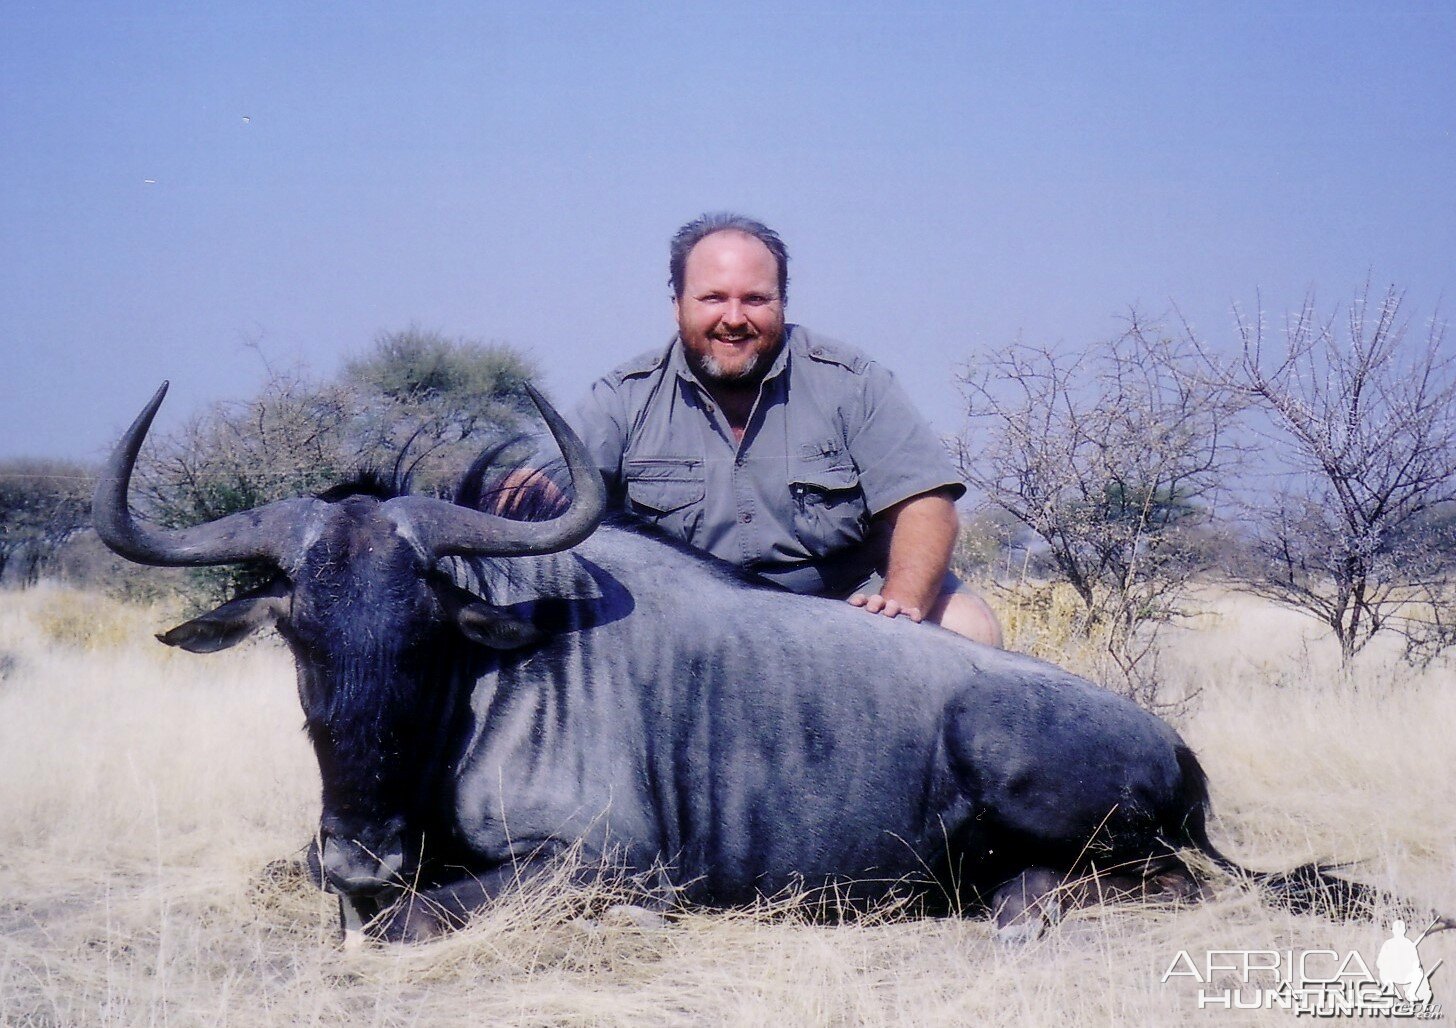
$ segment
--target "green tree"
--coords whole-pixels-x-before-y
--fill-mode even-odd
[[[348,389],[314,382],[300,372],[270,373],[259,393],[250,400],[218,403],[190,419],[179,431],[148,443],[139,459],[134,494],[141,512],[165,527],[180,527],[204,522],[281,499],[320,491],[350,475],[367,456],[349,430],[356,406]],[[214,603],[239,590],[261,585],[268,569],[243,565],[195,569],[189,574],[199,589],[198,603]]]
[[[389,457],[395,469],[416,479],[422,488],[438,490],[454,481],[479,450],[484,439],[518,426],[533,408],[523,388],[537,375],[537,369],[523,354],[508,345],[453,338],[414,327],[381,335],[369,353],[346,364],[341,383],[358,394],[360,416],[354,426],[365,452]]]
[[[96,476],[92,469],[71,462],[22,459],[0,463],[0,581],[26,586],[33,584],[44,571],[67,540],[90,523],[90,495]]]
[[[379,336],[369,354],[348,363],[337,381],[318,382],[300,370],[270,371],[259,393],[249,400],[216,404],[191,419],[181,430],[150,443],[139,459],[135,494],[141,510],[168,528],[196,524],[284,498],[320,492],[369,468],[399,481],[412,476],[418,491],[439,491],[451,485],[491,436],[516,428],[531,403],[523,388],[535,371],[529,360],[508,346],[447,338],[437,333],[410,329]],[[243,566],[193,570],[199,602],[213,603],[237,591],[261,584],[267,569]]]

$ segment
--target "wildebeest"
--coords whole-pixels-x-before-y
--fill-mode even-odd
[[[126,493],[136,454],[167,389],[164,384],[117,445],[96,488],[95,521],[100,536],[121,555],[149,565],[205,565],[261,559],[277,570],[272,582],[158,637],[199,653],[222,649],[271,622],[296,656],[299,693],[323,782],[317,863],[350,917],[375,917],[372,932],[389,939],[428,938],[573,849],[586,867],[605,857],[629,872],[654,872],[677,902],[732,906],[793,890],[827,889],[848,909],[906,896],[928,911],[994,907],[1010,923],[1068,876],[1113,871],[1121,882],[1194,882],[1179,850],[1194,849],[1229,867],[1206,836],[1207,786],[1196,758],[1170,726],[1126,700],[1035,658],[982,647],[943,630],[869,616],[844,604],[776,591],[644,531],[603,520],[604,490],[580,443],[549,405],[535,398],[564,456],[575,499],[556,519],[525,523],[427,496],[389,496],[367,487],[278,502],[191,528],[164,531],[132,517]],[[1322,890],[1344,908],[1370,901],[1370,891],[1310,867],[1261,879],[1296,905]]]

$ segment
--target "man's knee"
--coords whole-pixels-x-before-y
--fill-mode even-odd
[[[948,579],[947,588],[931,611],[927,619],[976,642],[999,648],[1003,646],[1003,632],[998,618],[983,598],[954,579]]]

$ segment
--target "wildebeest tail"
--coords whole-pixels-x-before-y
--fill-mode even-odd
[[[1352,919],[1375,920],[1382,910],[1410,905],[1371,886],[1340,877],[1331,872],[1341,865],[1312,862],[1281,872],[1257,872],[1246,868],[1222,854],[1208,838],[1206,820],[1211,809],[1206,774],[1191,749],[1180,743],[1176,752],[1181,778],[1178,809],[1184,811],[1180,834],[1182,843],[1202,853],[1220,868],[1233,876],[1251,882],[1275,903],[1297,913],[1313,913],[1339,920]]]

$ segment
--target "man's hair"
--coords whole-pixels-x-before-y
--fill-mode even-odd
[[[682,226],[671,239],[669,263],[670,283],[675,298],[681,299],[685,288],[685,266],[689,254],[695,245],[709,235],[723,231],[735,231],[754,237],[764,244],[776,260],[780,301],[787,301],[788,268],[788,254],[784,243],[774,231],[755,219],[729,212],[705,213]]]

